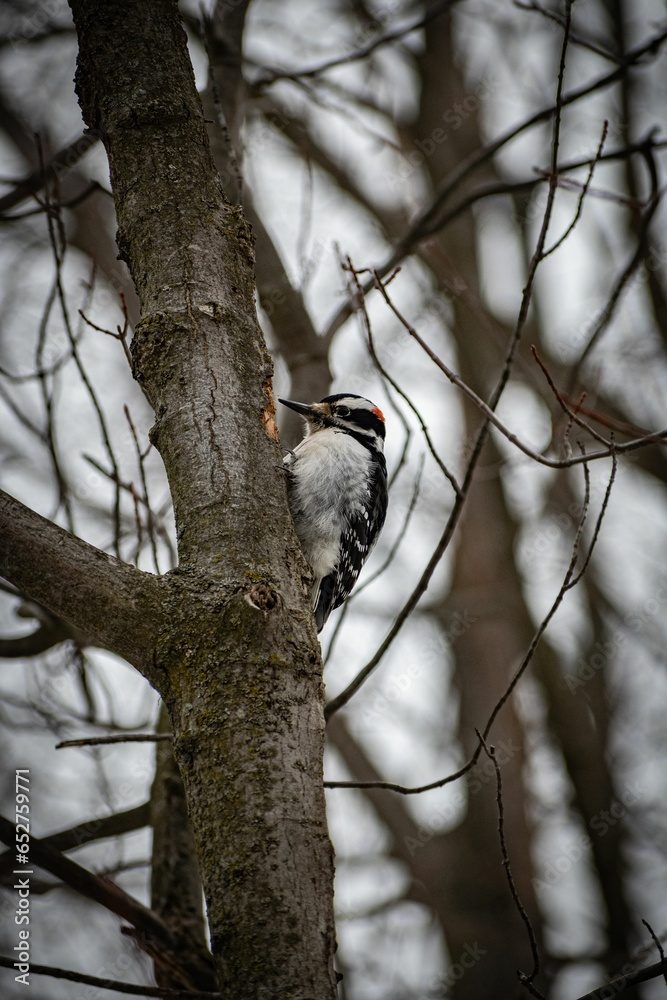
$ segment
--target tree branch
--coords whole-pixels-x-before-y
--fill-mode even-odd
[[[42,625],[29,635],[9,638],[0,638],[0,658],[27,658],[39,655],[56,645],[73,637],[71,632],[61,620],[55,620],[52,626]]]
[[[152,955],[161,957],[178,976],[183,986],[195,985],[190,976],[213,975],[208,962],[192,962],[192,956],[178,952],[178,944],[171,932],[157,915],[112,882],[91,872],[34,836],[29,837],[29,854],[31,863],[51,873],[84,897],[98,903],[130,924],[138,932],[131,935],[143,949]],[[0,815],[0,840],[10,848],[15,844],[16,832],[15,824]]]
[[[460,163],[454,171],[443,180],[429,206],[416,219],[382,264],[376,269],[382,279],[392,270],[426,238],[441,229],[447,219],[443,218],[443,207],[456,189],[482,165],[493,158],[497,152],[525,131],[536,125],[549,120],[559,112],[559,104],[555,103],[540,110],[509,129],[486,145],[476,150]],[[652,58],[659,52],[667,38],[667,29],[663,29],[629,52],[624,60],[612,71],[580,87],[563,94],[560,103],[560,108],[573,104],[595,92],[611,85],[619,80],[631,65],[645,66],[648,58]],[[331,318],[323,335],[330,342],[339,328],[347,321],[353,310],[351,302],[345,301]],[[373,280],[369,279],[364,285],[364,293],[373,288]]]
[[[150,804],[146,802],[140,806],[97,819],[93,819],[42,839],[41,843],[60,852],[72,850],[92,842],[109,837],[118,837],[125,833],[132,832],[148,825],[150,821]],[[10,849],[0,854],[0,877],[9,873],[15,866],[15,852]]]
[[[0,554],[0,573],[29,597],[43,605],[56,616],[72,624],[95,644],[114,652],[131,662],[150,679],[153,628],[158,612],[158,580],[117,560],[36,513],[9,494],[0,492],[0,534],[4,541]]]
[[[180,566],[159,582],[165,596],[164,621],[156,640],[156,663],[174,734],[174,752],[183,778],[207,901],[211,945],[222,990],[249,999],[259,995],[335,997],[332,851],[326,833],[322,768],[323,734],[321,660],[308,594],[306,567],[293,529],[280,462],[271,385],[272,367],[255,313],[252,235],[240,209],[229,205],[215,167],[176,0],[107,0],[70,0],[79,39],[76,88],[86,125],[102,131],[117,212],[119,249],[134,278],[142,310],[132,344],[133,373],[150,398],[156,416],[151,438],[163,458],[174,506]]]
[[[164,922],[177,942],[179,953],[197,958],[206,974],[204,978],[195,980],[192,985],[202,989],[211,989],[217,986],[207,962],[209,955],[206,926],[203,910],[203,896],[192,827],[188,817],[185,789],[174,757],[168,713],[163,702],[158,722],[159,735],[167,738],[156,749],[156,769],[150,797],[150,822],[153,829],[151,860],[151,909]],[[161,986],[174,987],[179,985],[178,976],[174,977],[169,968],[163,969],[156,960],[154,971],[156,983]]]
[[[29,848],[30,863],[51,873],[84,897],[95,901],[131,924],[139,930],[151,936],[161,946],[172,949],[174,944],[170,933],[163,923],[146,907],[131,897],[119,887],[87,870],[38,838],[30,835]],[[0,815],[0,840],[10,849],[15,844],[16,834],[15,824]]]
[[[264,75],[254,82],[257,87],[270,85],[279,80],[297,80],[310,77],[316,77],[331,69],[367,58],[371,54],[380,47],[401,39],[412,32],[424,27],[428,23],[451,9],[460,0],[440,0],[414,22],[396,29],[392,29],[373,39],[365,45],[352,52],[300,70],[284,70],[269,68],[264,71]]]
[[[30,974],[54,978],[87,985],[101,989],[128,995],[144,997],[159,998],[163,1000],[220,1000],[220,994],[216,992],[206,992],[165,988],[139,985],[101,978],[51,966],[46,966],[30,963]],[[14,957],[0,956],[0,967],[13,969],[16,960]]]
[[[641,983],[655,979],[664,974],[667,969],[667,960],[663,960],[640,970],[629,972],[578,998],[578,1000],[607,1000],[607,998],[614,997],[628,990]]]

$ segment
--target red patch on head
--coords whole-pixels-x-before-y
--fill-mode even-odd
[[[376,408],[373,408],[371,412],[379,418],[383,423],[385,422],[385,418],[382,412],[379,408],[375,407]]]

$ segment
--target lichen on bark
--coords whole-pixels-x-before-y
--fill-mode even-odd
[[[255,314],[252,237],[241,210],[227,203],[209,151],[205,125],[175,0],[145,4],[139,0],[71,0],[79,41],[77,90],[86,124],[101,134],[108,156],[119,226],[119,246],[133,276],[142,308],[132,349],[134,373],[155,408],[154,440],[164,460],[174,502],[180,565],[159,582],[159,608],[150,624],[152,639],[151,678],[163,696],[173,726],[175,754],[183,777],[207,902],[213,952],[223,996],[319,999],[335,997],[332,888],[333,856],[327,833],[322,783],[323,707],[320,652],[308,601],[307,571],[293,531],[280,466],[281,453],[271,427],[271,365]]]

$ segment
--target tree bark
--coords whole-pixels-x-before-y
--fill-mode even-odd
[[[119,564],[32,514],[12,535],[12,554],[6,557],[7,576],[45,606],[127,658],[147,674],[163,696],[173,725],[175,754],[184,780],[207,902],[212,947],[222,994],[236,999],[297,996],[302,1000],[334,998],[333,857],[326,826],[322,781],[323,703],[319,646],[308,602],[308,576],[288,510],[273,417],[271,366],[255,316],[252,239],[242,213],[227,203],[211,158],[205,125],[175,0],[154,2],[71,0],[79,41],[77,90],[87,126],[102,138],[108,154],[119,228],[118,244],[137,288],[142,314],[133,342],[134,374],[155,406],[153,437],[164,461],[174,500],[180,567],[160,580]],[[78,608],[73,592],[79,585],[86,608]],[[47,560],[65,552],[52,572]],[[28,520],[39,529],[31,543]]]
[[[202,887],[197,862],[194,837],[187,813],[187,805],[184,788],[177,766],[170,741],[156,743],[156,771],[151,791],[150,818],[153,833],[151,856],[151,908],[170,930],[176,940],[180,954],[196,957],[195,966],[199,974],[195,982],[196,989],[215,990],[212,969],[207,969],[204,959],[209,957],[203,907]],[[160,961],[158,956],[154,963],[154,974],[157,985],[169,988],[179,988],[179,983],[171,968]],[[160,710],[157,728],[158,733],[170,733],[168,714],[163,703]]]
[[[115,559],[42,517],[8,494],[0,492],[0,574],[19,588],[22,592],[77,628],[93,644],[106,648],[125,658],[152,679],[152,663],[153,623],[158,615],[160,585],[157,579]]]

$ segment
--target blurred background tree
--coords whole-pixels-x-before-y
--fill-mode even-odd
[[[627,443],[664,430],[667,313],[665,217],[661,201],[667,29],[662,4],[583,0],[571,6],[466,1],[430,3],[255,1],[181,6],[213,150],[229,199],[243,204],[256,237],[258,309],[275,360],[277,393],[308,402],[343,389],[371,397],[387,412],[391,505],[385,533],[354,597],[323,633],[329,714],[328,782],[399,782],[403,792],[380,787],[330,787],[327,806],[336,850],[340,993],[346,1000],[495,999],[537,992],[554,1000],[577,997],[612,976],[637,970],[660,957],[644,920],[663,941],[667,931],[664,804],[666,544],[664,449],[659,438],[623,452]],[[84,134],[72,85],[77,43],[67,6],[57,1],[4,5],[0,15],[1,244],[0,427],[4,489],[74,532],[146,570],[165,573],[176,561],[170,501],[160,458],[148,443],[151,410],[130,375],[125,351],[139,308],[126,268],[118,259],[104,150]],[[188,848],[171,755],[144,742],[53,750],[57,741],[163,730],[155,692],[119,659],[94,648],[7,587],[4,591],[0,721],[7,801],[13,767],[31,767],[37,833],[160,912],[197,920],[196,866],[186,867],[175,892],[173,858]],[[130,982],[149,982],[146,957],[118,936],[117,918],[47,877],[32,905],[40,962]],[[419,347],[413,329],[521,441],[523,452],[496,426],[481,440],[485,414]],[[14,900],[10,890],[0,901],[0,950],[12,953]],[[580,452],[609,451],[610,440],[620,447],[615,482],[606,505],[613,456],[590,463],[587,491]],[[499,834],[498,775],[476,732],[486,732],[502,776],[503,859]],[[577,541],[583,577],[567,593],[562,588]],[[44,979],[42,997],[78,997],[70,984]],[[302,428],[286,414],[282,440],[293,445]],[[374,667],[352,698],[344,693],[365,665]],[[650,999],[666,988],[657,979],[633,993]],[[531,643],[556,601],[558,609],[535,650]],[[456,781],[443,782],[476,755],[474,764]],[[4,995],[21,995],[9,971]],[[521,681],[504,697],[519,667]]]

